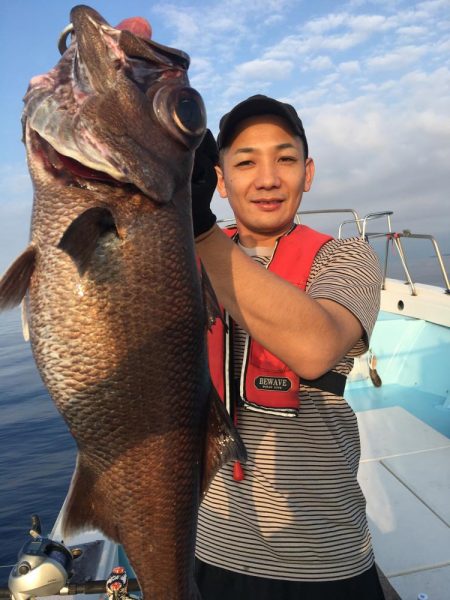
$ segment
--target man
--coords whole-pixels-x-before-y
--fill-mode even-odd
[[[302,123],[293,107],[261,95],[246,99],[221,119],[218,140],[219,164],[215,166],[218,193],[229,201],[236,219],[236,228],[223,233],[209,207],[216,181],[213,169],[216,150],[212,137],[206,137],[196,156],[192,185],[194,230],[198,252],[225,313],[228,329],[217,322],[209,339],[211,378],[232,414],[249,453],[246,465],[225,466],[217,475],[200,508],[197,547],[197,580],[204,600],[326,599],[367,600],[383,598],[376,571],[365,513],[365,501],[356,479],[359,459],[359,437],[355,415],[342,396],[346,376],[351,369],[354,357],[366,351],[379,306],[380,274],[377,258],[364,240],[335,240],[302,226],[293,225],[303,194],[310,190],[315,172]]]

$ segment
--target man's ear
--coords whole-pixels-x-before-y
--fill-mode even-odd
[[[315,167],[314,162],[312,158],[307,158],[305,165],[305,178],[304,191],[307,192],[310,190],[314,177],[315,171]]]
[[[215,168],[217,176],[217,190],[222,198],[227,198],[228,196],[225,186],[224,177],[222,169],[219,165],[216,165]]]

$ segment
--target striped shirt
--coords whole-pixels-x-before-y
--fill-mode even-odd
[[[300,390],[300,409],[298,417],[288,417],[252,411],[241,406],[237,410],[238,428],[247,448],[248,460],[244,467],[245,479],[241,482],[233,481],[231,464],[224,466],[216,476],[200,508],[197,541],[197,557],[207,563],[240,573],[280,579],[304,581],[319,581],[348,578],[360,574],[372,566],[374,560],[365,511],[365,500],[356,478],[360,455],[359,433],[355,414],[343,398],[324,391],[304,386]],[[377,257],[368,244],[357,238],[328,241],[319,252],[312,266],[306,289],[310,297],[331,299],[348,308],[361,322],[365,333],[351,351],[333,369],[347,376],[353,365],[353,358],[367,350],[369,338],[378,314],[381,276]],[[239,376],[246,333],[237,331],[234,352],[239,357],[235,365],[235,376]],[[258,251],[258,261],[265,265],[271,258]]]

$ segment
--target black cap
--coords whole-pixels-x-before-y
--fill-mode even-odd
[[[299,136],[303,143],[306,159],[308,156],[308,144],[302,122],[293,106],[263,95],[253,95],[235,106],[232,110],[223,116],[220,121],[219,128],[220,130],[217,139],[219,150],[226,147],[231,141],[231,136],[239,123],[245,119],[254,116],[266,114],[272,114],[277,115],[285,119],[295,135]]]

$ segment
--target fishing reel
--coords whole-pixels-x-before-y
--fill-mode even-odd
[[[17,563],[11,571],[8,582],[8,586],[13,600],[28,600],[33,597],[59,594],[66,584],[71,574],[73,557],[69,549],[63,544],[41,536],[41,527],[38,515],[32,515],[31,539],[24,544],[19,553]]]
[[[119,566],[114,568],[106,580],[101,579],[95,580],[79,561],[81,556],[86,555],[86,561],[95,563],[95,545],[98,549],[98,541],[89,542],[70,549],[63,544],[42,536],[40,522],[38,516],[33,514],[32,519],[31,539],[24,544],[19,553],[17,562],[10,574],[7,588],[0,588],[0,600],[28,600],[40,597],[62,595],[93,594],[106,596],[107,600],[138,600],[135,596],[131,596],[129,592],[140,590],[137,578],[129,579],[124,567]]]

